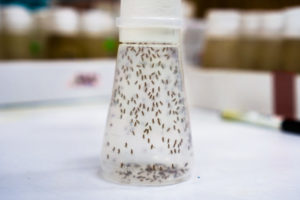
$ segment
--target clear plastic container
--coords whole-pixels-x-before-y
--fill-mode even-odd
[[[179,41],[180,26],[176,25],[172,27],[155,27],[155,22],[149,27],[142,26],[142,20],[128,29],[127,23],[121,20],[119,25],[122,30],[120,36],[122,42],[119,46],[113,91],[108,117],[101,158],[101,174],[105,179],[119,183],[139,185],[164,185],[177,183],[187,179],[190,175],[193,154],[188,111],[186,105],[182,71],[181,48]],[[133,3],[138,0],[124,0],[121,4]],[[137,37],[128,37],[128,31]],[[154,0],[157,6],[161,6],[158,0]],[[148,34],[140,35],[145,29]],[[178,3],[180,6],[180,1],[168,1]],[[168,10],[167,6],[162,8]],[[156,5],[146,5],[151,7]],[[180,12],[175,14],[180,16]]]

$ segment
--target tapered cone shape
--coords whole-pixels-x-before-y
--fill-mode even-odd
[[[179,45],[139,44],[121,44],[119,47],[113,92],[110,107],[102,152],[102,176],[114,182],[139,185],[160,185],[171,184],[183,181],[189,177],[192,158],[192,145],[188,112],[186,107],[180,50]]]

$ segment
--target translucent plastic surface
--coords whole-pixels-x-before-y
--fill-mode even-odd
[[[192,156],[192,146],[188,113],[186,107],[179,47],[175,45],[135,44],[121,44],[119,47],[113,92],[108,118],[107,125],[102,153],[102,173],[103,177],[112,181],[120,183],[143,185],[160,185],[177,183],[188,178],[190,171]]]

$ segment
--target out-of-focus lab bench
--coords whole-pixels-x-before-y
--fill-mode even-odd
[[[0,107],[0,199],[7,200],[48,200],[52,199],[59,200],[71,199],[75,200],[110,199],[168,199],[243,200],[261,199],[266,200],[283,199],[298,200],[300,196],[300,137],[292,134],[285,134],[278,131],[237,123],[223,121],[220,117],[218,112],[194,107],[190,108],[192,130],[194,149],[194,168],[191,178],[186,182],[170,186],[156,187],[139,187],[113,184],[102,180],[99,175],[100,161],[100,153],[109,103],[109,98],[100,95],[93,98],[87,94],[86,99],[79,101],[73,101],[65,100],[61,102],[12,106]],[[74,80],[71,75],[62,80]],[[83,89],[86,85],[79,85],[79,90]],[[75,75],[82,70],[74,70]],[[107,80],[102,77],[97,81]],[[87,64],[87,69],[93,70]],[[112,81],[113,75],[107,81]],[[95,86],[101,89],[102,85]]]

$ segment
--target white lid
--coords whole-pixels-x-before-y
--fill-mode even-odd
[[[83,12],[80,19],[81,27],[81,31],[85,34],[90,35],[101,36],[101,34],[108,34],[114,32],[115,25],[114,22],[114,18],[108,12],[97,10],[90,10]]]
[[[283,27],[283,13],[278,11],[268,11],[261,14],[262,23],[261,36],[264,37],[280,37],[282,33]]]
[[[242,13],[241,20],[241,33],[242,35],[251,36],[258,35],[258,33],[261,27],[261,12],[255,11],[253,12],[246,12]]]
[[[51,10],[49,17],[49,27],[51,32],[54,33],[66,35],[73,35],[78,33],[79,29],[79,14],[74,9],[70,8],[53,8],[55,9]]]
[[[33,24],[33,20],[31,14],[28,10],[23,7],[19,6],[8,6],[3,9],[3,28],[7,31],[12,33],[21,34],[28,34],[32,29]]]
[[[180,30],[182,26],[182,17],[181,0],[121,0],[121,15],[117,20],[117,24],[120,29],[120,42],[138,42],[161,43],[178,43],[180,40]]]
[[[206,36],[222,37],[235,36],[239,35],[240,24],[241,16],[238,10],[210,10],[207,15],[206,18],[207,22],[206,31]]]
[[[181,28],[182,24],[182,11],[181,0],[121,0],[121,12],[120,16],[117,20],[117,25],[120,27],[127,28],[132,27],[130,28],[143,27],[151,27],[174,28]]]
[[[300,7],[294,7],[286,10],[284,14],[284,31],[283,33],[284,37],[299,38],[300,38]]]

